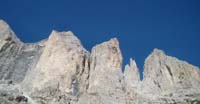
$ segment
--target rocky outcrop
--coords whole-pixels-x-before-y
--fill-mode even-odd
[[[130,64],[125,66],[124,72],[122,72],[122,55],[120,49],[118,40],[115,38],[97,45],[93,47],[91,53],[86,50],[82,45],[80,41],[71,31],[63,32],[52,31],[48,39],[35,43],[29,43],[29,44],[21,42],[10,28],[4,21],[0,20],[0,104],[17,104],[15,103],[23,104],[196,104],[200,103],[200,69],[188,63],[167,55],[162,51],[156,48],[147,58],[144,67],[143,80],[140,80],[139,70],[134,59],[130,59]]]
[[[144,69],[144,80],[143,78],[142,84],[143,94],[147,94],[155,97],[159,96],[160,97],[170,97],[174,100],[177,101],[181,99],[187,101],[195,97],[199,98],[200,96],[200,92],[199,94],[200,89],[199,84],[200,86],[200,69],[197,67],[191,65],[186,62],[178,60],[179,59],[169,56],[167,56],[163,51],[156,49],[154,49],[154,50],[147,58],[145,62]],[[178,101],[182,103],[184,102]]]
[[[131,59],[130,60],[130,64],[125,66],[124,74],[124,78],[127,86],[130,87],[137,88],[140,83],[140,77],[139,70],[136,64],[135,60]]]
[[[198,86],[200,83],[200,72],[199,68],[191,65],[186,62],[181,61],[173,57],[167,56],[163,51],[156,49],[154,49],[153,53],[146,59],[144,69],[144,75],[143,86],[147,88],[145,88],[147,92],[147,93],[151,93],[161,95],[159,94],[163,95],[167,94],[174,90],[187,89],[187,90],[191,88],[199,88]]]
[[[37,43],[29,44],[25,44],[21,42],[10,28],[4,21],[0,20],[0,61],[0,79],[3,80],[9,80],[14,83],[18,83],[22,81],[23,81],[27,71],[35,68],[35,64],[37,62],[43,48],[43,45],[44,41],[39,42]]]
[[[74,36],[72,32],[59,32],[53,31],[45,44],[45,47],[36,65],[35,69],[34,69],[28,74],[27,75],[22,85],[23,85],[22,88],[28,93],[35,97],[38,97],[38,93],[43,91],[41,98],[46,92],[49,93],[48,91],[43,92],[44,90],[57,90],[54,92],[50,95],[48,94],[46,95],[50,96],[54,97],[57,92],[62,93],[67,96],[67,95],[76,97],[82,93],[86,92],[86,87],[88,83],[87,81],[89,70],[88,66],[86,62],[88,62],[89,53],[83,48],[79,40]],[[48,102],[48,99],[46,99],[46,102]]]
[[[129,104],[135,103],[138,102],[138,93],[140,92],[139,90],[141,83],[140,79],[139,70],[136,64],[135,59],[134,61],[131,57],[130,62],[131,63],[125,66],[124,75],[124,80],[125,84],[124,82],[126,93],[126,99],[127,99],[126,103]]]
[[[92,49],[90,64],[90,72],[89,85],[88,92],[90,95],[94,95],[98,102],[100,102],[103,104],[112,104],[121,103],[121,104],[125,103],[125,99],[123,81],[123,75],[121,71],[122,65],[122,57],[121,52],[119,46],[118,40],[115,38],[103,43],[96,46]],[[97,96],[98,98],[98,99],[96,98]]]

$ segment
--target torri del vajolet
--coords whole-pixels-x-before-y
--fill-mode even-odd
[[[130,64],[125,66],[124,72],[122,72],[122,55],[119,46],[119,41],[115,38],[97,45],[92,48],[91,52],[87,51],[82,45],[80,41],[71,31],[63,32],[52,31],[49,38],[36,43],[24,43],[20,41],[7,23],[0,19],[0,104],[200,104],[200,71],[199,67],[195,66],[171,56],[166,55],[162,50],[156,49],[146,58],[144,66],[143,79],[141,81],[138,69],[134,59],[130,58]]]

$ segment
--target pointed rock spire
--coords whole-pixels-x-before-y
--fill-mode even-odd
[[[138,68],[136,64],[135,59],[134,61],[131,57],[130,61],[130,65],[126,65],[125,68],[124,73],[124,77],[126,84],[130,87],[136,87],[138,84],[140,80],[140,77]]]
[[[121,52],[119,47],[119,43],[117,39],[115,38],[113,38],[113,39],[95,46],[92,50],[90,64],[91,65],[90,70],[89,86],[88,91],[91,95],[92,94],[104,95],[108,97],[111,95],[120,95],[121,99],[122,97],[123,99],[124,95],[120,93],[123,93],[123,88],[122,84],[123,80],[123,76],[121,68],[122,62],[122,57]],[[112,98],[114,102],[112,103],[117,103],[121,102],[122,103],[126,103],[114,98]]]
[[[119,47],[119,43],[117,39],[118,38],[113,38],[108,41],[101,44],[97,45],[96,46],[92,48],[92,52],[91,54],[92,58],[92,62],[95,62],[91,64],[92,69],[95,69],[95,63],[101,64],[102,66],[106,67],[110,67],[114,69],[121,69],[122,65],[122,57],[121,52]]]

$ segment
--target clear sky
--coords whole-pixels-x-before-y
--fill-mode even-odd
[[[69,30],[73,31],[78,38],[79,38],[86,49],[91,50],[92,46],[107,40],[113,37],[117,37],[120,43],[124,59],[123,65],[129,62],[129,58],[133,57],[136,61],[142,73],[143,64],[146,57],[152,52],[153,48],[158,48],[164,50],[168,55],[173,56],[186,61],[197,66],[200,66],[200,0],[78,0],[8,0],[1,0],[0,5],[0,18],[7,21],[20,39],[25,42],[35,42],[48,37],[52,30],[65,31]]]

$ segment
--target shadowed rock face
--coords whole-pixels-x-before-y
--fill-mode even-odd
[[[27,71],[32,69],[35,67],[35,63],[37,62],[42,50],[43,50],[43,41],[37,43],[29,44],[25,44],[21,42],[10,28],[4,21],[0,20],[0,74],[0,79],[3,80],[9,80],[14,82],[15,83],[21,82],[24,78],[25,75]]]
[[[139,70],[134,59],[130,59],[130,64],[126,65],[124,73],[122,73],[122,57],[118,40],[115,38],[97,45],[93,47],[90,54],[81,44],[80,40],[71,32],[62,32],[52,31],[48,39],[35,43],[28,44],[21,42],[10,28],[4,21],[0,20],[0,103],[5,104],[17,104],[15,103],[24,104],[198,104],[200,101],[200,69],[176,58],[168,56],[161,50],[155,49],[146,59],[144,67],[144,80],[140,80]]]

